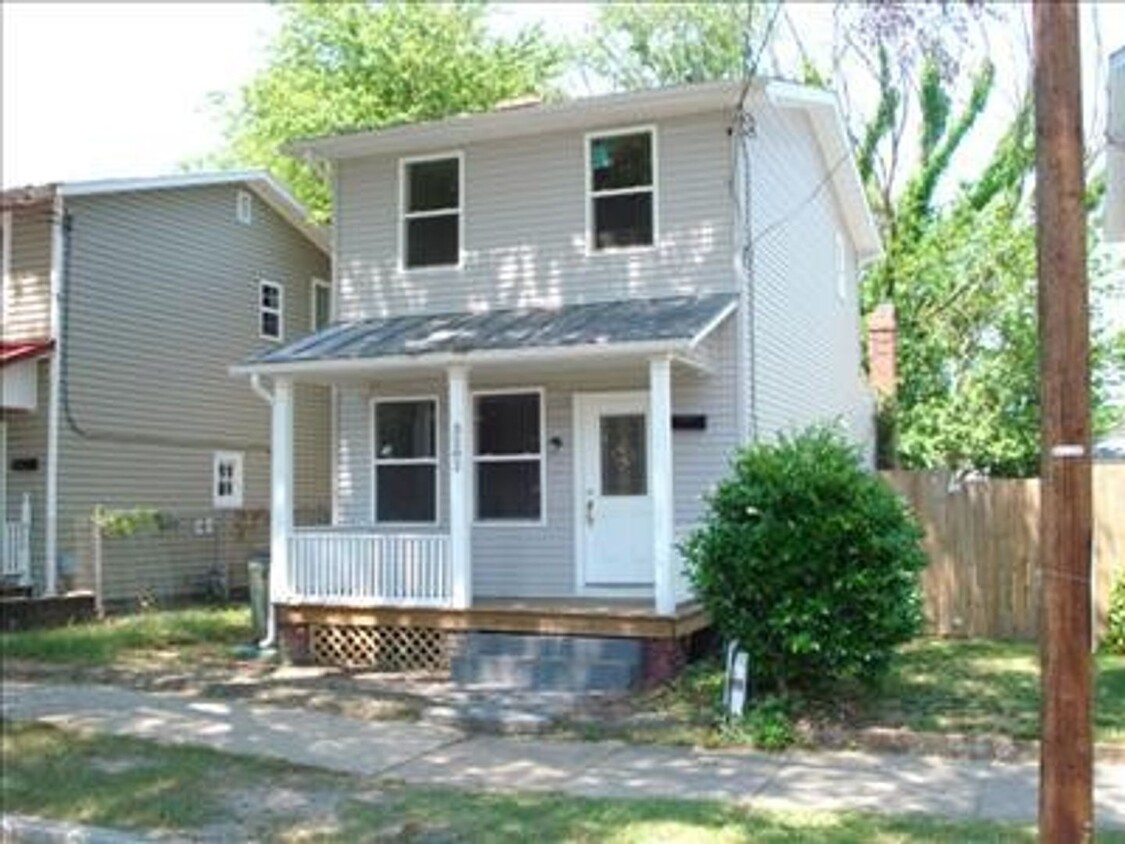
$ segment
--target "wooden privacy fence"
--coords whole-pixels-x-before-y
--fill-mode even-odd
[[[926,549],[931,562],[922,576],[927,618],[931,632],[945,636],[1035,639],[1038,630],[1040,481],[1036,479],[978,479],[960,482],[947,471],[914,472],[895,470],[881,473],[912,505],[926,531]],[[1125,463],[1098,463],[1093,468],[1094,527],[1093,532],[1093,581],[1096,636],[1102,634],[1106,618],[1110,590],[1117,577],[1125,576]]]

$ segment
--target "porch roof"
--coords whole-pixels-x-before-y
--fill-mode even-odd
[[[353,369],[419,365],[443,365],[514,358],[526,354],[529,359],[566,358],[594,352],[648,354],[689,352],[734,311],[738,297],[733,293],[575,304],[556,307],[390,317],[340,323],[282,346],[264,350],[231,370],[235,374],[296,374]]]

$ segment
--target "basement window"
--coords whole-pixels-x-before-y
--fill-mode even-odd
[[[418,159],[404,159],[401,166],[402,242],[402,261],[404,269],[421,269],[435,267],[458,267],[461,259],[462,219],[462,156],[458,154]]]
[[[633,129],[587,137],[588,242],[592,251],[604,251],[634,247],[646,247],[654,244],[656,224],[655,134],[653,129]]]

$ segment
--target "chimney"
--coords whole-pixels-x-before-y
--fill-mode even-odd
[[[890,303],[882,303],[868,316],[868,356],[869,382],[881,400],[893,397],[896,391],[897,381],[896,361],[897,355],[897,327],[894,306]]]

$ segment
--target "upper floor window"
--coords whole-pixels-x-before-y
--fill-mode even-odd
[[[331,288],[328,282],[315,278],[311,280],[310,304],[311,326],[312,331],[318,331],[328,326],[331,321]]]
[[[260,336],[264,339],[281,340],[283,336],[283,289],[281,285],[273,282],[262,280],[259,284],[259,328]]]
[[[622,131],[587,137],[588,172],[587,177],[589,233],[589,243],[593,251],[653,245],[655,241],[656,218],[655,197],[655,135],[652,129]]]
[[[461,251],[462,185],[462,155],[456,154],[420,159],[405,159],[402,164],[402,260],[405,269],[460,265]]]

